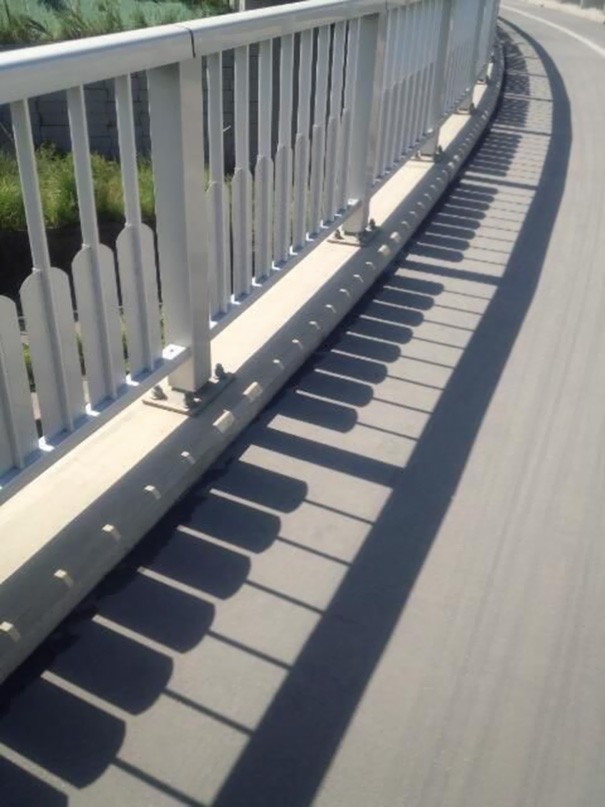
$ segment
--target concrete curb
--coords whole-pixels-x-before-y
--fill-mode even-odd
[[[444,152],[442,160],[432,165],[403,200],[380,223],[380,232],[368,246],[353,251],[345,260],[324,285],[237,370],[236,378],[200,417],[179,422],[164,439],[159,434],[156,447],[53,536],[0,585],[0,682],[6,678],[48,635],[198,479],[257,416],[380,276],[422,223],[454,179],[489,122],[498,102],[503,78],[503,56],[498,46],[490,80],[476,110]]]

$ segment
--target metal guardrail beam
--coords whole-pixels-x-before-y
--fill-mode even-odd
[[[0,54],[0,104],[58,91],[77,84],[86,84],[108,78],[182,61],[192,57],[191,35],[187,29],[178,25],[169,25],[67,42],[24,48]]]

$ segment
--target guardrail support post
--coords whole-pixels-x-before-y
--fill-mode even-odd
[[[475,84],[477,80],[476,70],[479,53],[480,42],[487,3],[483,0],[479,0],[478,4],[474,35],[472,42],[472,50],[469,64],[467,80],[467,94],[457,109],[461,113],[470,113],[473,108],[473,95]]]
[[[211,377],[208,276],[206,211],[203,180],[204,156],[202,92],[202,75],[200,59],[191,59],[180,63],[148,70],[150,121],[159,260],[162,295],[162,307],[166,343],[187,346],[191,351],[191,357],[170,376],[169,383],[173,388],[189,392],[199,390]]]
[[[349,204],[358,204],[357,208],[344,224],[343,228],[346,233],[358,235],[364,232],[368,226],[370,193],[378,136],[380,103],[383,78],[386,37],[386,12],[361,17],[359,25],[359,32],[357,69],[351,126],[351,145],[348,157],[348,176],[347,195]]]
[[[430,137],[420,149],[420,156],[434,158],[437,153],[439,142],[441,120],[443,116],[446,84],[446,76],[447,54],[451,27],[453,0],[441,0],[441,12],[438,37],[439,37],[435,74],[429,106],[429,119],[433,124],[433,131]]]

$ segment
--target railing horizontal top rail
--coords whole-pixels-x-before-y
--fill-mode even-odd
[[[191,58],[192,54],[191,34],[184,26],[168,25],[139,30],[14,50],[0,55],[0,103],[7,103],[64,89],[69,86],[91,83],[108,78],[161,66]]]
[[[261,9],[251,12],[240,12],[226,16],[194,20],[185,24],[193,36],[196,56],[200,56],[223,49],[247,45],[265,39],[280,37],[325,25],[342,22],[369,14],[382,12],[390,9],[413,5],[422,0],[305,0],[305,1]]]
[[[19,49],[0,54],[0,105],[60,90],[73,85],[87,84],[122,75],[182,61],[190,58],[250,44],[360,17],[365,15],[416,4],[422,0],[305,0],[301,2],[145,29]]]

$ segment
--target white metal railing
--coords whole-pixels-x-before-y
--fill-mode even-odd
[[[198,389],[211,377],[210,344],[212,333],[223,327],[322,234],[339,225],[358,233],[366,227],[373,183],[416,152],[435,153],[441,124],[452,112],[468,107],[475,81],[485,74],[495,32],[498,0],[313,0],[172,26],[10,52],[0,57],[0,103],[10,103],[34,269],[21,288],[19,304],[26,322],[23,336],[16,303],[0,296],[0,498],[42,468],[51,450],[55,457],[147,387],[169,374],[172,386],[189,392]],[[50,264],[27,99],[57,90],[66,93],[83,245],[72,262],[73,299],[68,274]],[[83,84],[114,78],[126,223],[113,250],[99,240]],[[130,74],[143,71],[147,74],[156,211],[156,233],[141,220]],[[225,172],[222,55],[234,51],[235,170],[230,178]],[[30,390],[23,357],[23,338],[30,348],[36,394]],[[257,132],[251,126],[251,108],[256,108]],[[84,371],[77,346],[81,341]]]

